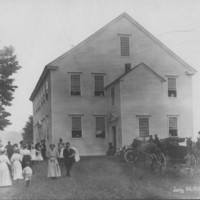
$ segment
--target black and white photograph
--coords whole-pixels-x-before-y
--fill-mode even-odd
[[[157,199],[200,199],[200,0],[0,0],[0,199],[9,200],[21,199],[26,200],[71,200],[75,199],[86,200],[92,199],[96,200]]]

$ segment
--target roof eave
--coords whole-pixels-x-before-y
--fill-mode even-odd
[[[40,89],[41,85],[47,76],[51,69],[52,70],[56,70],[60,67],[56,66],[45,66],[45,67],[35,87],[29,99],[31,101],[33,101],[39,89]]]

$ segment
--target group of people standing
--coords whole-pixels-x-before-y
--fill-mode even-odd
[[[61,175],[60,165],[63,163],[66,169],[66,176],[70,176],[70,172],[73,164],[80,160],[77,148],[71,147],[69,142],[65,143],[60,142],[57,149],[54,144],[49,145],[49,149],[46,153],[46,146],[45,141],[41,141],[41,143],[36,143],[35,145],[31,144],[25,144],[22,142],[20,142],[20,145],[16,144],[12,145],[9,141],[7,146],[4,147],[0,144],[0,187],[5,186],[11,186],[13,181],[20,179],[24,179],[26,181],[26,185],[28,186],[32,176],[33,172],[32,168],[38,161],[42,161],[48,159],[48,164],[47,177],[53,178],[60,177]]]
[[[47,154],[48,160],[48,177],[54,178],[62,176],[61,175],[60,164],[64,163],[66,170],[66,176],[70,177],[70,172],[72,167],[74,163],[79,161],[80,159],[79,154],[77,149],[73,147],[71,147],[69,142],[63,144],[61,140],[58,145],[58,150],[56,149],[54,144],[52,144],[50,145],[50,149]]]
[[[0,186],[11,186],[12,184],[12,180],[14,181],[16,180],[23,179],[26,181],[27,185],[28,186],[32,176],[33,171],[31,167],[35,162],[45,160],[42,156],[41,150],[43,147],[40,143],[36,145],[30,144],[24,144],[22,140],[19,145],[17,143],[13,145],[9,142],[8,143],[5,147],[1,144],[0,147]]]

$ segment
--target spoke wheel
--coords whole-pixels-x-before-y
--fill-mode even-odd
[[[128,163],[133,163],[135,159],[134,160],[133,151],[131,150],[127,150],[124,155],[124,160]]]

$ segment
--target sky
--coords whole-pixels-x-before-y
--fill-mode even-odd
[[[5,140],[13,134],[13,137],[21,137],[20,134],[28,119],[29,115],[32,115],[32,104],[29,98],[45,66],[52,61],[76,45],[124,12],[128,14],[144,27],[158,39],[185,61],[198,71],[193,78],[193,97],[194,119],[194,135],[200,130],[200,49],[200,0],[41,0],[0,0],[0,48],[11,45],[15,48],[15,52],[20,65],[22,68],[14,75],[15,83],[18,87],[14,94],[14,99],[11,107],[6,108],[13,115],[9,118],[13,124],[6,128],[0,135]]]

